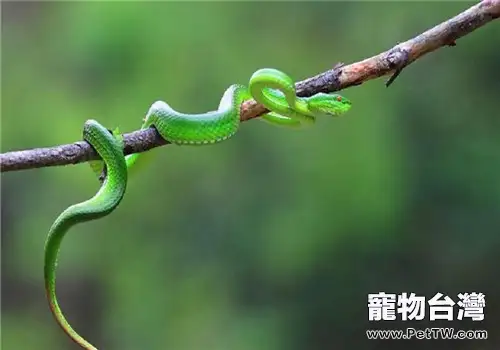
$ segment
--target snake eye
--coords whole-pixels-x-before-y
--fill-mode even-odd
[[[337,96],[337,101],[340,101],[338,102],[342,101],[342,97],[341,96]]]

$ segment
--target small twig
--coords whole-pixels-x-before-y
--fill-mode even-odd
[[[456,40],[491,21],[500,17],[500,0],[483,0],[460,14],[409,40],[399,44],[389,50],[359,62],[348,65],[338,64],[332,69],[310,78],[296,84],[297,96],[311,96],[320,92],[328,93],[338,91],[389,74],[393,74],[386,83],[387,87],[399,76],[403,69],[422,56],[441,47],[456,45]],[[83,141],[49,148],[42,148],[10,152],[0,154],[0,168],[1,172],[20,170],[35,168],[73,164],[99,159],[98,155],[89,144]],[[137,131],[124,135],[124,154],[143,152],[168,143],[160,137],[154,128]],[[246,121],[260,116],[267,111],[264,107],[252,100],[244,103],[241,108],[241,121]]]
[[[398,54],[401,58],[397,64],[394,72],[390,78],[387,81],[385,85],[388,87],[391,85],[400,74],[405,67],[410,63],[409,60],[409,55],[407,51],[398,51],[394,50],[392,54]],[[390,59],[390,57],[387,58]]]

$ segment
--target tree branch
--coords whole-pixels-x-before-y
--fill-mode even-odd
[[[444,46],[454,46],[457,39],[469,33],[491,21],[500,17],[500,0],[483,0],[460,14],[409,40],[395,46],[389,50],[359,62],[348,65],[338,65],[327,71],[296,84],[297,95],[302,97],[311,96],[320,92],[328,93],[338,91],[392,73],[392,77],[385,83],[388,87],[405,67],[426,54]],[[79,163],[99,159],[98,155],[86,141],[79,141],[74,143],[48,148],[42,148],[9,152],[0,154],[0,171],[4,172],[52,166],[58,166]],[[169,143],[162,139],[154,128],[140,130],[124,135],[124,154],[143,152]],[[244,103],[241,108],[241,121],[246,121],[260,116],[267,111],[264,107],[252,100]]]

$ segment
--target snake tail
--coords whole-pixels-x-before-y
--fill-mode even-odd
[[[44,278],[46,292],[51,311],[57,322],[71,339],[83,348],[89,350],[98,350],[81,336],[70,326],[63,314],[56,297],[56,270],[59,250],[63,238],[70,228],[77,224],[101,218],[111,213],[120,203],[125,193],[127,182],[127,170],[122,148],[119,142],[109,131],[94,120],[90,120],[85,123],[83,135],[84,139],[91,144],[104,161],[107,168],[107,176],[95,196],[86,201],[70,206],[59,215],[50,229],[45,246]]]

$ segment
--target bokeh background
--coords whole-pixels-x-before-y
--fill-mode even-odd
[[[410,66],[388,90],[382,78],[342,92],[355,103],[350,113],[339,119],[320,120],[316,126],[299,131],[276,128],[257,120],[244,123],[236,137],[218,145],[199,148],[167,146],[151,151],[131,180],[124,201],[110,217],[73,228],[63,243],[58,271],[58,292],[63,310],[73,327],[100,349],[272,350],[375,349],[498,349],[500,342],[500,281],[498,277],[500,238],[500,49],[500,23],[492,23],[460,40],[457,47],[441,49]],[[225,89],[232,83],[246,83],[253,72],[262,67],[275,67],[300,80],[330,68],[338,62],[352,63],[392,47],[471,6],[475,2],[301,2],[297,3],[39,2],[2,3],[2,151],[70,143],[80,139],[84,120],[91,118],[124,132],[135,130],[152,102],[161,98],[182,112],[202,112],[216,108]],[[43,248],[48,228],[65,207],[93,196],[99,185],[87,164],[2,174],[2,348],[6,350],[43,349],[79,349],[60,331],[48,309],[43,288]],[[456,293],[473,291],[486,293],[485,322],[450,322],[431,324],[466,329],[487,329],[491,335],[488,341],[367,341],[366,328],[401,329],[412,323],[368,322],[367,294],[381,291],[416,293],[431,298],[437,291],[456,299]],[[430,325],[424,321],[412,325],[423,329]]]

